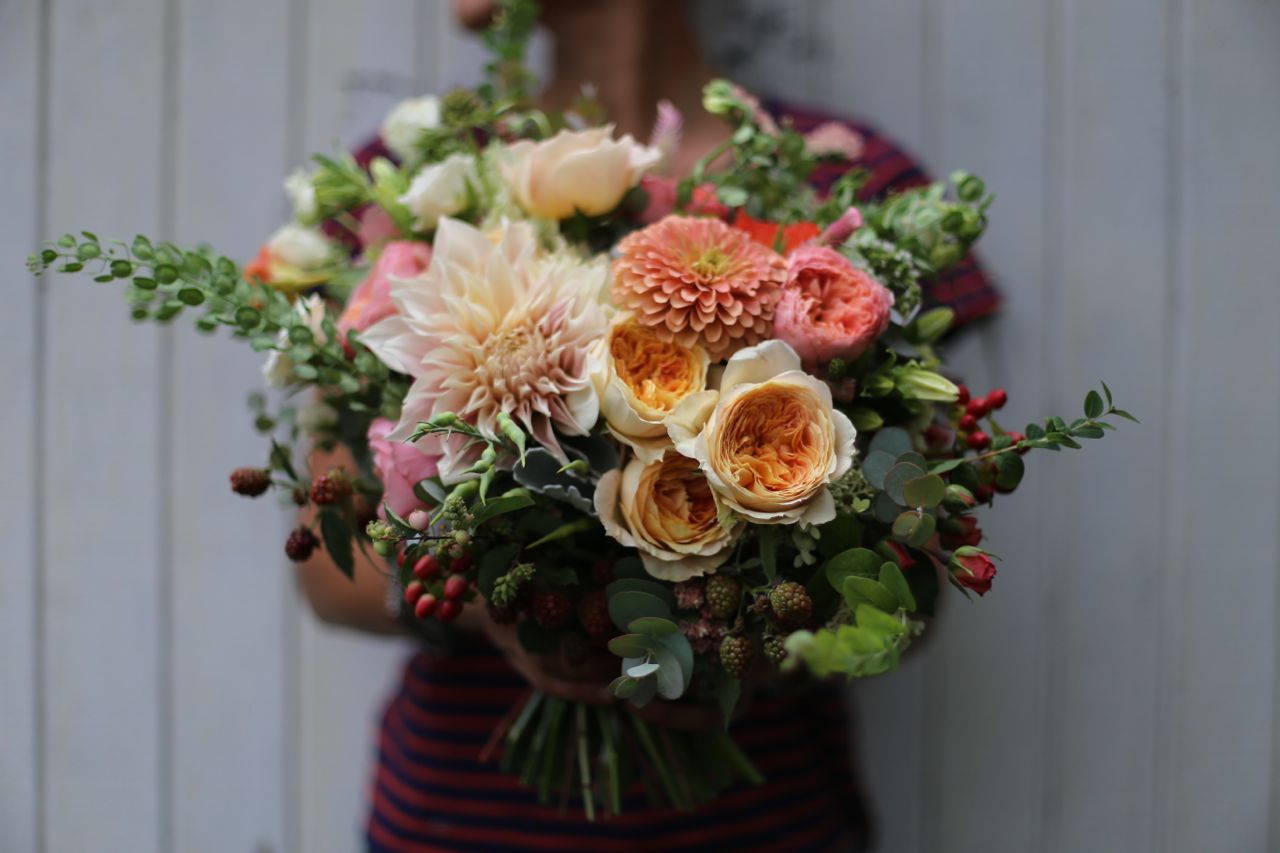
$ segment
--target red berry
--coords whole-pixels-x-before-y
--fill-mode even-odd
[[[397,552],[396,560],[397,566],[403,568],[407,555],[407,551],[402,549]]]
[[[966,406],[966,413],[976,418],[981,418],[988,414],[989,410],[985,399],[979,398],[977,399],[971,399]]]
[[[970,414],[964,414],[959,420],[958,425],[958,429],[963,432],[972,432],[978,429],[979,424],[977,418]]]
[[[466,593],[469,587],[469,581],[464,577],[460,575],[452,575],[445,582],[443,590],[443,594],[446,599],[452,601],[460,600]]]
[[[608,602],[606,593],[601,589],[593,589],[584,594],[578,604],[577,612],[579,621],[585,631],[592,639],[599,640],[607,638],[615,631],[608,610]]]
[[[944,447],[951,441],[951,435],[945,428],[938,424],[931,424],[925,431],[924,436],[929,446]]]
[[[230,476],[230,481],[233,492],[248,497],[258,497],[271,487],[270,470],[261,468],[244,467],[234,470]]]
[[[415,564],[413,568],[413,574],[418,578],[424,580],[432,579],[438,575],[440,571],[440,566],[438,558],[432,554],[427,554],[420,558]]]
[[[544,629],[553,630],[563,627],[572,612],[572,603],[568,595],[562,591],[552,590],[537,595],[534,600],[533,610],[535,619]]]
[[[408,583],[404,589],[404,600],[407,605],[414,606],[421,597],[425,591],[425,587],[421,581],[414,580]]]
[[[977,500],[981,503],[990,503],[994,495],[994,488],[989,484],[980,484],[974,493]]]
[[[335,471],[316,478],[311,485],[310,498],[316,505],[321,506],[337,504],[350,495],[352,491],[351,484],[341,472]]]
[[[462,612],[462,605],[459,601],[447,600],[440,604],[438,614],[438,618],[443,622],[449,622],[454,620]]]
[[[290,560],[297,562],[305,562],[320,544],[314,534],[308,528],[296,528],[289,536],[285,545],[285,551]]]
[[[462,574],[468,571],[473,565],[473,558],[469,552],[465,552],[460,555],[452,559],[449,566],[449,572],[456,574]]]
[[[435,596],[429,593],[421,596],[417,601],[414,608],[415,615],[420,619],[425,619],[429,617],[439,608],[443,619],[443,607]]]
[[[990,409],[995,410],[1001,409],[1008,402],[1008,396],[1005,390],[1001,388],[997,388],[988,393],[985,399],[986,404]]]
[[[1006,433],[1015,445],[1026,440],[1026,436],[1022,433],[1017,431],[1011,431]],[[1031,448],[1024,447],[1016,450],[1019,455],[1025,455]]]
[[[592,568],[593,579],[601,586],[605,586],[614,581],[613,560],[600,560],[595,563]]]
[[[991,442],[991,437],[985,432],[979,430],[969,434],[966,441],[969,447],[976,450],[983,450],[990,446]]]
[[[966,384],[958,385],[957,405],[964,406],[970,401],[970,392]]]

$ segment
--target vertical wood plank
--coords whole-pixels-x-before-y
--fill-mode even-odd
[[[308,614],[302,620],[299,648],[301,674],[299,688],[299,849],[319,853],[345,853],[358,847],[366,810],[369,777],[376,746],[374,732],[405,653],[404,644],[327,629]],[[300,163],[310,152],[355,147],[375,135],[383,117],[397,101],[420,93],[422,68],[416,0],[384,0],[363,6],[339,0],[309,0],[307,16],[305,74],[301,95],[305,105],[295,158]]]
[[[163,849],[162,735],[161,690],[162,503],[160,362],[166,355],[157,331],[132,327],[118,288],[64,278],[47,282],[47,325],[44,336],[46,394],[39,421],[44,434],[42,532],[44,598],[43,641],[45,650],[44,835],[46,850],[124,850],[146,853]],[[49,65],[48,226],[56,232],[94,226],[104,235],[158,230],[162,189],[157,168],[166,145],[163,106],[165,7],[161,0],[126,0],[108,5],[83,0],[52,3]]]
[[[185,318],[175,330],[172,384],[173,450],[169,474],[173,506],[173,698],[174,849],[186,851],[280,851],[285,845],[286,797],[285,743],[294,722],[285,713],[288,662],[280,624],[287,605],[292,608],[291,577],[281,551],[288,510],[276,510],[270,497],[255,505],[229,492],[226,474],[237,465],[260,465],[266,454],[265,440],[252,431],[245,396],[261,384],[261,356],[226,338],[197,335]],[[285,0],[241,0],[212,4],[181,0],[177,34],[179,52],[173,238],[182,245],[206,242],[234,257],[249,257],[287,210],[279,185],[287,169],[287,44],[290,27]]]
[[[1043,747],[1046,575],[1050,569],[1039,532],[1044,523],[1040,500],[1054,489],[1053,465],[1035,460],[1027,482],[1013,500],[997,501],[996,511],[980,516],[992,547],[1004,558],[993,592],[972,607],[953,595],[939,622],[927,686],[926,850],[997,852],[1039,849],[1044,774]],[[978,394],[997,384],[1009,390],[1011,400],[1000,421],[1020,424],[1043,411],[1042,366],[1044,215],[1045,100],[1049,87],[1043,51],[1047,23],[1044,2],[989,0],[976,4],[951,0],[933,0],[925,9],[926,90],[923,153],[936,174],[963,167],[983,177],[999,197],[980,254],[1008,298],[1001,320],[969,336],[954,352],[956,367]],[[991,803],[999,803],[999,819],[991,819]]]
[[[1166,811],[1157,819],[1168,827],[1160,849],[1173,851],[1277,849],[1270,816],[1276,810],[1277,781],[1272,775],[1276,733],[1277,566],[1280,562],[1275,530],[1280,497],[1280,402],[1276,397],[1280,344],[1275,328],[1280,306],[1275,270],[1275,223],[1280,220],[1275,144],[1280,135],[1280,51],[1280,5],[1242,0],[1221,3],[1179,2],[1178,161],[1170,177],[1177,194],[1174,261],[1177,374],[1169,424],[1175,438],[1164,461],[1174,526],[1166,558],[1175,595],[1166,614],[1165,706],[1177,710],[1167,721],[1163,748],[1168,751]]]
[[[1080,416],[1082,392],[1105,378],[1126,408],[1151,416],[1165,409],[1167,394],[1165,216],[1168,202],[1164,41],[1149,34],[1164,32],[1164,0],[1117,4],[1087,0],[1060,4],[1052,54],[1059,60],[1059,96],[1053,102],[1049,246],[1046,383],[1049,409],[1071,418]],[[1151,721],[1156,713],[1158,590],[1165,573],[1152,547],[1165,539],[1167,508],[1150,497],[1161,493],[1163,448],[1159,438],[1120,420],[1121,431],[1081,453],[1066,454],[1041,516],[1051,557],[1042,566],[1052,603],[1045,751],[1045,849],[1064,851],[1114,849],[1151,850],[1151,767],[1155,750]]]
[[[35,280],[16,271],[21,258],[37,248],[44,162],[38,152],[43,114],[40,104],[41,57],[41,14],[37,0],[0,5],[0,114],[24,119],[0,122],[0,196],[17,215],[0,232],[0,253],[10,286],[6,291],[6,307],[14,321],[0,338],[0,364],[6,365],[2,385],[8,411],[0,420],[0,447],[6,448],[5,473],[0,479],[0,532],[5,566],[0,571],[0,763],[0,850],[29,851],[37,850],[40,794],[38,696],[40,658],[37,613],[40,568],[36,532],[38,411],[39,401],[38,331],[41,317]]]
[[[809,27],[825,61],[811,68],[808,96],[837,116],[858,118],[910,146],[919,144],[923,133],[924,61],[924,0],[875,0],[854,4],[825,0],[815,6]],[[924,853],[924,825],[933,819],[921,794],[926,778],[925,698],[934,656],[932,638],[928,638],[908,656],[902,668],[889,676],[856,682],[851,691],[860,763],[877,821],[877,849],[897,853]],[[892,75],[882,73],[887,66],[895,69]]]

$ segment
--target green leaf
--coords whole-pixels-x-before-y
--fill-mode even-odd
[[[999,488],[1006,491],[1016,488],[1024,476],[1025,468],[1022,458],[1015,453],[1006,453],[995,457],[995,485]]]
[[[613,638],[609,641],[607,646],[610,652],[619,657],[627,658],[644,657],[655,652],[662,645],[656,639],[650,636],[639,634],[624,634]]]
[[[288,449],[279,443],[273,440],[269,457],[271,467],[283,473],[290,479],[295,481],[299,479],[295,469]]]
[[[495,582],[510,570],[512,561],[520,550],[520,545],[516,543],[505,543],[485,549],[478,562],[477,577],[477,585],[482,595],[487,599],[493,595],[493,590]]]
[[[638,690],[640,682],[636,679],[625,676],[619,676],[610,683],[609,688],[614,695],[624,699],[631,697]]]
[[[742,686],[740,681],[729,676],[721,670],[717,670],[717,675],[714,686],[715,695],[723,716],[726,729],[732,718],[733,712],[740,698]]]
[[[659,664],[655,662],[644,662],[629,666],[626,670],[627,676],[637,679],[643,678],[658,672],[660,668]]]
[[[772,583],[777,578],[777,538],[778,532],[773,525],[764,525],[757,528],[761,565],[767,580]]]
[[[527,494],[514,494],[490,499],[484,504],[473,509],[473,526],[477,527],[494,518],[504,514],[524,509],[534,505],[534,499]]]
[[[824,573],[832,587],[838,591],[843,591],[845,581],[848,577],[856,575],[871,577],[876,576],[882,558],[873,551],[863,548],[853,548],[831,558],[824,569]]]
[[[656,654],[656,660],[659,666],[656,676],[658,694],[668,700],[678,699],[684,692],[687,680],[678,659],[665,647]]]
[[[930,472],[934,474],[941,474],[946,473],[955,469],[966,461],[962,458],[954,458],[946,460],[931,467]]]
[[[662,643],[666,650],[672,654],[679,663],[684,677],[684,689],[688,689],[691,682],[694,668],[694,654],[690,643],[683,633],[676,633],[662,638]]]
[[[606,586],[606,595],[611,598],[615,595],[625,591],[638,591],[647,593],[661,599],[672,610],[676,610],[677,602],[670,586],[658,582],[647,576],[640,578],[621,578],[611,583]]]
[[[818,552],[824,557],[829,559],[844,551],[855,547],[860,543],[863,528],[861,523],[852,515],[840,513],[832,521],[819,527]]]
[[[349,578],[354,577],[354,561],[351,530],[345,520],[337,512],[323,512],[320,516],[320,526],[325,547],[336,566]]]
[[[892,532],[895,537],[911,545],[919,547],[926,544],[936,530],[936,521],[933,515],[909,511],[901,514],[893,521]]]
[[[633,555],[624,557],[615,562],[613,568],[613,576],[618,579],[631,578],[648,580],[650,578],[639,557]]]
[[[594,519],[588,517],[584,517],[561,525],[528,545],[529,550],[547,543],[570,537],[577,533],[592,529],[596,523]]]
[[[1084,403],[1084,412],[1086,416],[1091,419],[1101,416],[1104,410],[1104,404],[1101,396],[1094,390],[1090,390],[1086,396]]]
[[[900,455],[913,449],[912,441],[909,433],[905,430],[898,427],[890,427],[879,431],[873,436],[868,449],[868,455],[877,452],[885,452],[895,459]]]
[[[915,598],[905,577],[895,562],[884,562],[881,567],[879,574],[879,583],[892,593],[897,598],[901,608],[910,612],[914,612],[916,608]]]
[[[853,575],[846,578],[844,582],[842,592],[850,607],[856,607],[863,602],[868,602],[878,608],[887,612],[895,612],[898,608],[898,600],[896,595],[872,578]]]
[[[901,620],[880,609],[864,604],[860,604],[855,607],[855,618],[858,626],[879,633],[897,636],[907,632],[907,627]]]
[[[1128,412],[1120,409],[1115,409],[1113,414],[1135,423],[1141,423],[1138,419]]]
[[[864,477],[871,486],[878,489],[883,489],[886,476],[896,463],[896,456],[882,450],[874,450],[869,453],[863,462],[862,469]]]
[[[623,591],[610,598],[608,607],[610,616],[621,631],[626,631],[628,626],[634,621],[647,616],[668,619],[672,617],[671,608],[660,598],[645,592],[635,591]]]
[[[1025,434],[1028,439],[1035,440],[1043,438],[1046,435],[1044,429],[1038,424],[1028,424],[1025,430]]]
[[[679,627],[674,621],[652,616],[644,616],[632,621],[628,627],[631,632],[652,637],[664,637],[679,633]]]
[[[1078,427],[1073,431],[1073,435],[1078,438],[1099,439],[1105,435],[1105,430],[1100,421],[1098,425],[1088,424]]]
[[[938,505],[946,495],[946,483],[935,473],[909,480],[903,488],[903,493],[906,505],[916,507],[931,508]]]
[[[909,501],[905,498],[904,489],[907,482],[924,476],[926,471],[909,462],[899,462],[892,467],[884,479],[884,491],[899,505],[908,505]]]
[[[887,492],[879,492],[872,501],[871,513],[880,523],[891,524],[903,508],[900,504],[893,500]]]
[[[1105,394],[1107,405],[1110,406],[1113,404],[1113,400],[1112,393],[1110,389],[1104,381],[1100,382]]]

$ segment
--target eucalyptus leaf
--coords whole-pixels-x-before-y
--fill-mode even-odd
[[[903,494],[907,506],[930,508],[938,505],[946,495],[946,483],[935,473],[908,481],[903,488]]]
[[[637,619],[648,616],[670,619],[672,615],[671,608],[660,598],[646,592],[634,591],[622,591],[610,597],[608,607],[611,617],[620,630],[627,630],[627,626]]]
[[[862,465],[863,476],[870,485],[878,489],[883,489],[886,475],[896,463],[896,456],[880,450],[874,450],[868,454]]]

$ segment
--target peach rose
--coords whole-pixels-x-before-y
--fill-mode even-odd
[[[611,433],[634,450],[638,458],[646,463],[659,461],[670,444],[665,420],[677,404],[688,395],[705,389],[709,357],[701,346],[686,347],[661,339],[653,330],[641,325],[627,312],[615,317],[608,332],[593,348],[591,356],[592,381],[600,400],[601,412]]]
[[[339,319],[337,326],[339,338],[345,341],[348,330],[362,331],[396,311],[391,296],[391,281],[415,279],[428,269],[432,251],[427,244],[413,241],[394,241],[385,245],[368,274],[351,295]]]
[[[657,461],[648,464],[635,457],[622,468],[606,472],[597,485],[594,499],[595,507],[607,534],[623,545],[637,548],[648,573],[662,580],[678,582],[714,571],[728,560],[744,525],[740,520],[727,526],[720,523],[720,503],[696,461],[670,450]]]
[[[427,454],[418,446],[392,440],[387,437],[395,428],[396,424],[388,419],[378,418],[371,423],[367,435],[375,474],[384,486],[383,502],[396,514],[405,517],[412,511],[426,506],[414,492],[414,486],[421,481],[437,475],[438,458]]]
[[[520,207],[532,216],[552,220],[567,219],[579,211],[587,215],[601,215],[614,209],[644,173],[660,161],[661,151],[639,144],[628,134],[617,140],[612,138],[613,126],[609,125],[580,131],[562,130],[550,139],[539,142],[523,140],[509,146],[502,171],[506,182]]]
[[[669,432],[678,452],[697,460],[709,483],[725,505],[744,518],[756,524],[788,523],[821,524],[834,518],[836,507],[827,485],[848,471],[853,461],[855,430],[847,416],[833,408],[829,386],[803,371],[798,356],[785,342],[773,340],[736,352],[725,367],[720,389],[688,395],[668,419]]]
[[[774,335],[793,348],[805,364],[812,366],[835,358],[856,359],[888,328],[894,297],[890,291],[866,273],[856,268],[840,253],[827,246],[801,246],[789,255],[787,277],[774,317]]]

